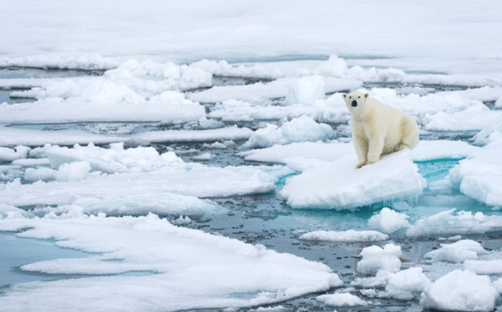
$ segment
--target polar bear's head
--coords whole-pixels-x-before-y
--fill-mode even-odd
[[[364,107],[367,101],[369,95],[368,93],[352,92],[348,94],[342,93],[342,97],[344,98],[346,105],[350,112],[356,112]]]

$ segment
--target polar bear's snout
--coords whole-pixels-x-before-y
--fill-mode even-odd
[[[355,101],[352,101],[351,105],[352,107],[356,107],[357,105],[357,101],[353,100]]]

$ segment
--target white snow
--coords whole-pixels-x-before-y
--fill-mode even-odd
[[[21,270],[51,274],[112,275],[99,277],[94,276],[46,282],[20,283],[6,290],[0,298],[2,309],[10,310],[37,311],[42,306],[52,311],[83,310],[103,310],[140,311],[162,309],[171,311],[204,307],[208,308],[241,307],[273,303],[308,293],[327,290],[344,284],[327,266],[288,254],[280,254],[261,245],[250,245],[237,240],[205,233],[201,231],[177,227],[156,216],[114,218],[101,216],[77,217],[69,219],[10,219],[0,220],[0,229],[9,231],[28,229],[17,235],[21,237],[43,239],[55,239],[58,246],[83,250],[92,253],[87,257],[50,260],[32,263],[22,266]],[[133,271],[151,272],[145,276],[112,276]],[[245,298],[238,294],[246,294]]]
[[[423,256],[434,261],[444,261],[456,263],[461,263],[467,260],[474,260],[478,259],[478,255],[488,253],[478,242],[471,240],[461,240],[451,244],[441,244],[441,248],[427,253]]]
[[[458,165],[451,169],[449,174],[451,182],[453,186],[459,188],[462,193],[488,205],[494,206],[498,206],[502,205],[502,147],[497,147],[491,148],[488,146],[481,150],[472,154],[466,159],[460,161]]]
[[[469,211],[460,211],[455,214],[454,213],[456,209],[451,209],[433,215],[423,217],[418,220],[407,230],[406,235],[409,237],[420,237],[446,235],[473,233],[484,233],[492,231],[498,231],[502,230],[502,217],[497,215],[486,215],[481,212],[473,213]]]
[[[239,128],[236,126],[230,127],[217,129],[203,130],[178,130],[158,131],[146,132],[137,134],[130,137],[131,140],[137,140],[149,142],[206,142],[224,140],[240,140],[247,139],[253,135],[253,131],[247,128]]]
[[[325,208],[344,209],[367,205],[381,201],[419,195],[426,184],[425,180],[418,172],[418,168],[410,159],[409,151],[406,150],[389,156],[372,165],[365,166],[360,169],[356,169],[357,158],[353,154],[332,162],[322,162],[294,177],[287,179],[284,187],[280,193],[287,201],[288,205],[294,208]]]
[[[193,157],[193,160],[204,161],[208,161],[213,157],[211,153],[203,153],[203,154],[196,156]]]
[[[325,98],[324,87],[324,81],[322,77],[318,76],[307,76],[296,79],[290,87],[284,101],[284,105],[293,105],[297,104],[306,105],[311,105],[317,100],[322,100]]]
[[[345,307],[350,306],[348,307],[359,306],[365,306],[369,303],[365,301],[356,296],[349,293],[336,293],[334,294],[330,294],[317,296],[315,300],[322,302],[327,305],[332,306],[341,307]]]
[[[404,227],[407,227],[411,224],[406,220],[410,217],[404,213],[400,213],[385,207],[378,213],[373,215],[368,221],[368,226],[380,229],[385,233],[392,233]]]
[[[492,311],[495,306],[495,302],[499,295],[497,291],[492,285],[488,276],[477,276],[474,272],[455,270],[440,278],[430,285],[425,288],[421,296],[421,305],[427,309],[435,309],[445,311]]]
[[[357,271],[363,274],[375,274],[379,270],[383,270],[388,271],[392,273],[398,272],[401,266],[401,262],[399,257],[401,254],[401,247],[397,245],[391,244],[387,244],[382,248],[376,245],[364,248],[359,255],[363,257],[357,264]]]
[[[329,125],[316,123],[312,118],[306,116],[302,116],[285,123],[280,127],[270,124],[266,128],[257,130],[242,147],[246,148],[267,147],[277,144],[286,144],[295,142],[329,140],[335,137],[336,133]]]
[[[281,146],[277,145],[268,148],[258,149],[242,152],[238,155],[244,156],[246,160],[264,162],[286,163],[288,158],[299,157],[307,159],[315,159],[327,161],[331,161],[336,160],[348,154],[353,154],[356,158],[355,149],[353,143],[325,142],[299,142]],[[413,161],[423,161],[446,158],[451,159],[464,158],[481,149],[462,141],[438,140],[433,141],[427,140],[422,140],[410,151],[410,155]]]
[[[467,260],[463,262],[463,265],[464,269],[472,271],[476,273],[477,274],[491,275],[492,274],[502,274],[502,260],[498,259],[496,260]]]
[[[317,231],[306,233],[300,236],[299,239],[303,240],[322,241],[347,242],[357,242],[380,241],[387,240],[388,236],[382,233],[375,231],[362,231],[348,230],[346,231]]]
[[[18,159],[26,158],[28,153],[30,150],[30,148],[25,146],[20,145],[15,147],[15,149],[6,148],[4,147],[0,147],[0,162],[11,162]]]
[[[416,294],[422,292],[426,286],[427,286],[432,282],[424,275],[422,267],[413,267],[406,270],[400,271],[396,273],[391,275],[385,288],[385,292],[382,296],[403,300],[408,300],[413,299]]]

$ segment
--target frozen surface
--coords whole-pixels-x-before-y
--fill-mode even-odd
[[[346,242],[359,242],[376,241],[380,241],[387,240],[388,236],[382,233],[375,231],[359,231],[349,230],[344,232],[328,231],[318,231],[314,232],[306,233],[300,236],[299,239],[304,240],[323,241]]]
[[[451,244],[441,244],[441,249],[435,250],[428,253],[424,255],[425,258],[429,258],[433,261],[446,261],[455,263],[459,263],[463,262],[467,260],[474,260],[478,259],[478,254],[484,254],[488,252],[477,242],[470,240],[461,240]]]
[[[497,291],[491,284],[489,277],[485,276],[477,276],[474,272],[455,270],[438,279],[432,284],[426,287],[421,297],[421,303],[423,307],[445,311],[492,311],[495,306],[495,302],[499,295]]]
[[[360,273],[365,274],[375,274],[379,270],[390,271],[388,272],[394,273],[399,271],[401,266],[401,262],[399,257],[402,253],[401,251],[401,247],[393,244],[387,244],[382,248],[375,245],[363,249],[360,254],[362,256],[362,260],[358,262],[357,269]]]
[[[3,309],[12,310],[37,311],[41,305],[53,311],[63,311],[74,308],[77,301],[79,310],[101,310],[105,307],[111,311],[132,311],[161,309],[174,310],[202,307],[237,307],[276,302],[306,293],[324,290],[343,284],[335,273],[325,265],[290,255],[278,253],[263,246],[246,244],[237,240],[207,234],[200,231],[176,227],[154,215],[143,217],[106,218],[102,216],[56,220],[44,219],[9,219],[0,221],[0,229],[10,231],[30,228],[18,236],[43,239],[54,238],[59,246],[97,253],[86,258],[62,259],[38,262],[23,266],[21,270],[54,274],[108,275],[131,271],[150,271],[151,275],[139,277],[116,276],[90,277],[41,283],[21,284],[6,288],[0,300]],[[248,294],[244,298],[238,294]]]
[[[381,229],[385,233],[392,233],[404,227],[407,227],[411,224],[406,220],[410,217],[404,213],[400,213],[385,207],[378,213],[373,215],[368,221],[368,226]]]
[[[314,208],[318,207],[340,209],[357,207],[395,198],[401,198],[409,196],[416,196],[420,194],[426,183],[418,172],[418,168],[410,159],[409,150],[387,156],[375,164],[356,169],[357,158],[351,155],[332,162],[323,162],[306,170],[299,175],[288,179],[281,193],[291,207],[298,208]]]
[[[353,143],[346,143],[334,142],[330,143],[322,142],[302,142],[300,143],[294,143],[282,146],[273,146],[269,148],[257,149],[241,153],[246,160],[266,162],[284,163],[288,158],[297,157],[330,161],[336,160],[348,154],[353,154],[356,158],[355,149]],[[445,158],[451,159],[460,158],[464,158],[481,149],[462,141],[438,140],[433,141],[421,140],[416,147],[410,151],[410,155],[413,161],[424,161]]]
[[[247,148],[266,147],[278,144],[280,145],[294,142],[317,141],[323,141],[334,138],[336,136],[336,132],[327,124],[318,124],[311,117],[302,116],[285,123],[280,127],[273,125],[269,125],[263,129],[258,129],[243,146]]]
[[[341,307],[345,307],[350,306],[348,307],[359,306],[366,306],[368,303],[356,296],[349,293],[336,293],[334,294],[317,296],[315,299],[324,303],[329,306]]]
[[[460,161],[460,163],[450,171],[450,178],[452,185],[459,188],[462,193],[488,205],[494,206],[498,206],[502,205],[502,147],[496,147],[492,148],[488,145],[480,151],[470,155],[467,159]]]

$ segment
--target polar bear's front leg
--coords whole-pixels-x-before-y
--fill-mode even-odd
[[[382,136],[383,137],[377,137],[369,140],[368,157],[367,155],[368,160],[367,162],[368,164],[372,164],[378,162],[383,151],[384,145],[384,139],[386,139]]]
[[[353,139],[354,143],[354,144],[359,161],[355,168],[360,168],[366,164],[367,162],[368,146],[368,142],[366,139],[354,137]]]

